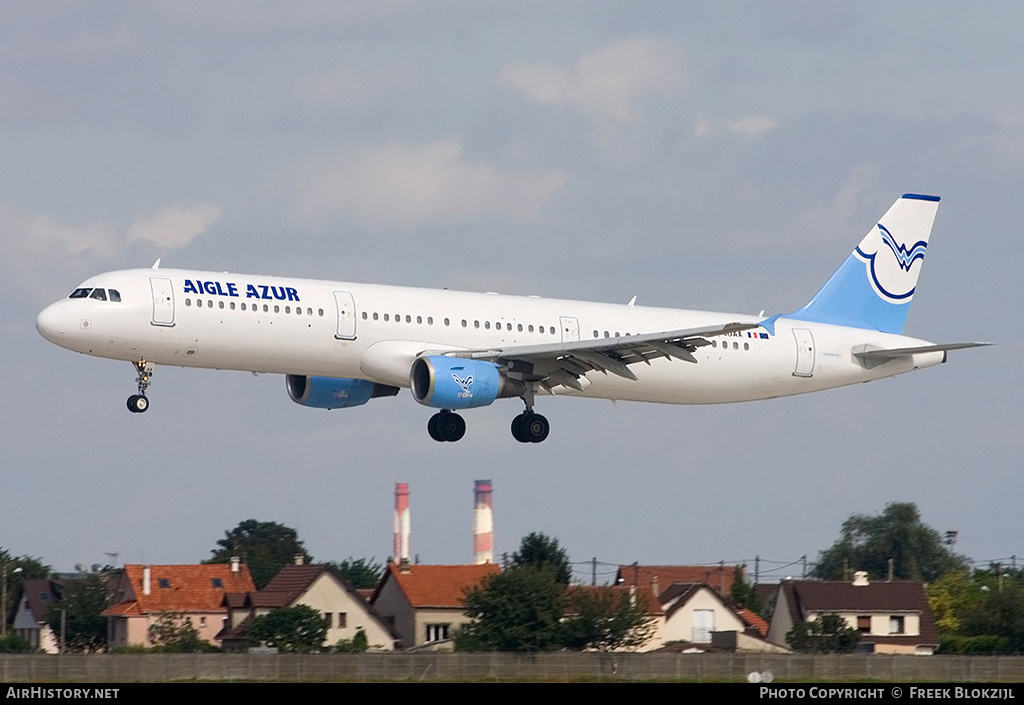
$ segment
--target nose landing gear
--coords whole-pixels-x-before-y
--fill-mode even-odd
[[[137,372],[137,380],[138,394],[130,396],[127,400],[127,406],[128,410],[134,413],[142,413],[149,409],[149,401],[146,395],[146,391],[151,382],[154,366],[143,359],[133,364]]]

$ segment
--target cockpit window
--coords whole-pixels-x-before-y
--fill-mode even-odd
[[[92,288],[77,288],[69,297],[70,299],[87,298],[92,291]]]
[[[110,302],[121,302],[121,296],[118,290],[110,289],[108,291],[109,297]]]
[[[107,301],[106,293],[105,289],[101,288],[95,288],[90,296],[90,298],[102,301]]]

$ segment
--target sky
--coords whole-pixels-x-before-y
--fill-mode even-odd
[[[52,2],[12,0],[0,28],[0,269],[9,297],[0,311],[4,363],[0,369],[0,547],[68,571],[77,563],[189,563],[206,559],[227,530],[250,518],[293,526],[316,560],[390,556],[394,483],[411,484],[412,550],[423,563],[471,563],[473,481],[493,480],[496,553],[509,553],[533,530],[558,538],[587,580],[596,557],[600,582],[619,564],[758,564],[765,580],[797,575],[835,540],[850,514],[879,514],[888,502],[914,502],[928,526],[959,531],[956,550],[979,562],[1021,555],[1024,430],[1021,316],[1015,301],[1022,259],[1020,203],[1024,178],[1023,7],[1020,3],[902,2],[478,2],[454,0]],[[671,406],[559,398],[538,401],[553,428],[544,444],[516,444],[508,430],[520,402],[508,399],[464,414],[470,428],[461,443],[435,443],[425,432],[430,413],[407,393],[331,413],[292,404],[280,376],[159,367],[145,415],[126,411],[135,376],[130,364],[81,356],[47,343],[34,329],[36,313],[96,273],[163,262],[163,266],[510,293],[754,314],[791,312],[807,302],[900,193],[940,194],[942,203],[905,333],[937,342],[994,341],[995,347],[954,352],[946,365],[872,384],[777,400],[716,406]]]

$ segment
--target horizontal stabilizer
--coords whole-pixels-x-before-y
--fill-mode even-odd
[[[868,349],[868,346],[861,346],[866,349],[854,349],[853,355],[866,361],[884,362],[890,360],[925,353],[938,352],[994,345],[993,343],[985,342],[964,342],[956,343],[931,345],[888,349]]]

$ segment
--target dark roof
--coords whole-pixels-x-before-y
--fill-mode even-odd
[[[865,585],[857,585],[843,581],[805,581],[787,580],[782,583],[791,617],[794,624],[804,621],[807,612],[823,613],[836,612],[887,613],[891,614],[920,613],[920,634],[916,636],[865,636],[864,641],[903,644],[937,644],[939,640],[931,609],[928,602],[923,581],[910,581],[873,582]]]
[[[287,564],[278,573],[261,591],[268,593],[283,593],[292,595],[296,597],[306,591],[323,572],[331,572],[347,590],[352,588],[347,581],[327,564],[315,564],[301,565]]]
[[[37,622],[45,621],[46,612],[48,608],[60,599],[61,587],[57,582],[45,579],[28,579],[21,583],[21,595],[20,599],[26,601],[29,609]],[[18,606],[15,602],[15,611]]]

